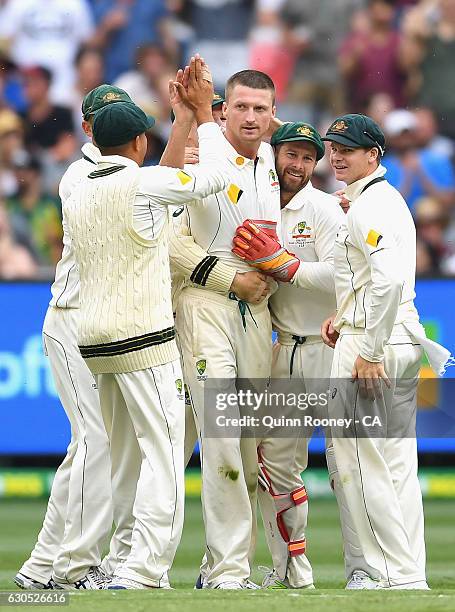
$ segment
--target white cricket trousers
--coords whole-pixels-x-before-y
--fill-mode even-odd
[[[296,340],[289,334],[281,333],[273,349],[272,374],[272,383],[276,379],[293,381],[289,388],[293,392],[312,393],[319,394],[327,400],[333,356],[333,350],[324,344],[320,336],[307,336],[304,342],[296,345]],[[301,488],[305,484],[302,475],[308,464],[308,449],[313,430],[307,428],[302,432],[296,432],[292,438],[270,437],[261,441],[258,449],[262,462],[268,473],[275,493],[288,494]],[[272,556],[274,567],[281,579],[287,578],[292,587],[297,588],[311,584],[313,580],[312,569],[306,554],[290,556],[288,547],[281,536],[274,515],[276,507],[268,492],[259,489],[259,503],[264,522],[267,542]],[[346,578],[350,576],[354,570],[362,570],[374,577],[377,573],[365,562],[340,482],[333,454],[332,442],[326,431],[326,455],[330,482],[338,503],[343,540],[343,548]],[[303,504],[294,506],[282,514],[282,518],[287,528],[291,541],[306,541],[306,531],[309,506],[308,501]],[[320,406],[300,412],[299,417],[310,414],[318,418],[327,418],[327,406],[321,402]],[[281,383],[280,390],[285,391]],[[311,557],[311,541],[309,547]]]
[[[131,550],[125,561],[117,567],[114,575],[132,579],[152,587],[162,587],[168,584],[167,572],[171,566],[182,532],[184,508],[184,402],[180,361],[176,360],[170,363],[135,372],[115,374],[99,374],[97,378],[102,411],[111,446],[112,482],[114,512],[126,526],[123,530],[124,537],[129,541],[128,513],[132,507],[134,522],[131,537]]]
[[[290,548],[297,547],[293,542],[303,543],[305,548],[308,511],[308,501],[292,506],[280,515],[289,536],[289,547],[281,535],[277,525],[277,507],[269,492],[259,489],[259,503],[263,519],[268,546],[272,556],[273,566],[281,580],[287,578],[291,587],[297,588],[313,584],[313,575],[311,565],[305,553],[291,555]],[[283,385],[283,380],[291,380],[290,366],[292,362],[292,382],[289,386],[289,393],[319,393],[327,390],[332,356],[333,352],[324,345],[319,336],[308,336],[303,344],[298,345],[294,351],[295,341],[287,334],[280,334],[279,340],[273,347],[272,374],[272,385],[270,390],[273,391],[274,380],[280,379],[279,386],[280,392],[286,392],[287,387]],[[304,485],[301,474],[306,469],[308,461],[308,447],[311,434],[307,436],[298,430],[287,437],[271,436],[261,440],[258,446],[258,455],[265,469],[274,493],[278,495],[289,495],[302,489]],[[297,410],[295,416],[303,416],[306,412]],[[324,375],[327,381],[324,385]]]
[[[42,528],[30,557],[19,570],[31,578],[47,584],[53,573],[58,582],[74,582],[84,577],[91,566],[100,566],[102,547],[111,530],[112,522],[109,445],[101,413],[95,380],[81,357],[76,340],[78,310],[49,307],[44,321],[43,332],[44,347],[49,360],[54,381],[60,400],[71,424],[71,440],[64,460],[56,472]]]
[[[404,585],[411,582],[425,581],[425,559],[424,520],[421,492],[417,475],[417,446],[415,437],[387,438],[359,437],[356,427],[350,437],[332,436],[336,462],[347,501],[366,561],[381,574],[384,586]],[[416,405],[416,396],[422,349],[402,330],[402,326],[396,326],[385,349],[384,369],[392,384],[392,390],[383,389],[383,397],[376,402],[375,411],[382,415],[386,413],[392,418],[400,417],[403,422],[413,415]],[[341,412],[355,419],[357,414],[373,413],[372,400],[362,397],[357,386],[349,382],[353,366],[362,346],[363,336],[345,325],[336,344],[331,375],[332,398],[329,402],[329,416],[339,416]]]
[[[202,481],[202,504],[206,541],[206,552],[208,572],[206,576],[209,586],[214,587],[225,581],[232,580],[241,582],[249,577],[251,572],[250,562],[254,553],[256,533],[257,484],[258,472],[256,442],[255,438],[223,437],[208,437],[204,435],[204,416],[212,420],[216,409],[214,405],[204,405],[204,388],[214,380],[225,380],[228,386],[235,385],[235,378],[269,379],[271,367],[271,325],[267,302],[257,305],[249,305],[242,316],[237,301],[211,291],[186,287],[179,298],[176,321],[183,363],[185,382],[189,387],[194,408],[197,428],[200,435]]]

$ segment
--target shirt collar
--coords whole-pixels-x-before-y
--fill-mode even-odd
[[[311,181],[308,181],[304,188],[303,188],[297,193],[293,196],[289,202],[282,210],[297,210],[301,209],[304,205],[309,194],[309,193],[313,188]]]
[[[246,157],[238,153],[228,140],[225,137],[226,147],[226,155],[228,160],[238,169],[242,169],[250,165],[254,164],[255,160]],[[261,144],[257,154],[257,158],[262,162],[264,158],[261,151],[262,144]]]
[[[101,153],[99,149],[91,142],[87,142],[81,147],[81,151],[83,155],[87,157],[92,161],[95,163],[100,159],[101,155]]]
[[[134,167],[138,167],[138,164],[133,160],[129,158],[123,156],[117,155],[111,155],[107,156],[100,156],[97,160],[97,164],[102,167],[106,165],[120,165]]]
[[[383,176],[386,172],[386,168],[380,164],[377,169],[371,174],[363,178],[356,181],[350,185],[346,186],[345,191],[346,198],[352,202],[356,200],[361,194],[364,187],[370,182],[376,178]]]

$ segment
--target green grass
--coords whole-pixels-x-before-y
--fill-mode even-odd
[[[170,577],[175,591],[83,592],[71,593],[69,609],[94,612],[158,610],[162,612],[181,612],[194,609],[212,612],[218,611],[257,612],[261,608],[266,611],[302,610],[304,605],[311,612],[384,612],[427,612],[453,612],[455,608],[455,500],[428,500],[425,505],[428,560],[428,576],[432,592],[397,591],[389,592],[347,592],[343,590],[344,583],[337,509],[334,500],[315,500],[311,501],[308,534],[308,554],[313,566],[317,591],[243,591],[239,592],[213,591],[192,591],[203,549],[203,536],[200,506],[198,500],[188,499],[184,533]],[[16,590],[11,579],[32,548],[45,511],[45,503],[40,501],[1,500],[0,505],[0,590]],[[255,565],[271,565],[262,533],[260,531]],[[252,578],[259,582],[262,576],[256,569]],[[47,606],[40,606],[39,610],[52,610]]]

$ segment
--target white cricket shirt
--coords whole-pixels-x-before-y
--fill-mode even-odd
[[[335,238],[344,216],[337,199],[313,187],[310,182],[295,195],[281,212],[281,219],[283,246],[299,258],[302,262],[291,283],[279,283],[279,289],[269,300],[274,330],[300,336],[318,335],[323,321],[334,312],[336,306],[334,276],[333,249]]]
[[[246,158],[238,153],[226,139],[224,139],[224,160],[219,168],[230,177],[228,186],[223,191],[193,203],[187,210],[189,227],[195,242],[210,255],[218,257],[222,261],[240,271],[248,271],[252,268],[232,253],[232,242],[236,229],[245,219],[270,220],[280,222],[280,191],[272,147],[266,143],[261,143],[256,160]]]
[[[415,295],[416,235],[414,223],[407,204],[398,191],[386,181],[373,184],[362,193],[366,185],[376,178],[384,176],[386,170],[382,165],[374,173],[348,186],[345,191],[347,197],[351,202],[351,207],[346,215],[335,242],[334,254],[337,313],[333,326],[339,331],[344,324],[366,330],[360,355],[369,361],[376,362],[383,361],[384,347],[391,335],[394,324],[418,320],[418,315],[413,302]]]
[[[83,157],[70,165],[61,179],[59,187],[59,194],[62,204],[63,226],[63,249],[62,256],[56,267],[55,280],[51,288],[52,298],[50,302],[50,306],[61,308],[79,308],[79,275],[71,243],[66,226],[65,213],[66,203],[75,186],[93,170],[101,156],[100,150],[91,143],[85,143],[81,149]]]

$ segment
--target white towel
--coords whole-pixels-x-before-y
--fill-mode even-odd
[[[455,365],[455,360],[448,349],[428,338],[427,338],[425,330],[422,324],[418,321],[408,322],[410,321],[402,323],[412,337],[421,344],[427,356],[429,362],[432,368],[438,376],[443,376],[445,373],[447,368]]]

